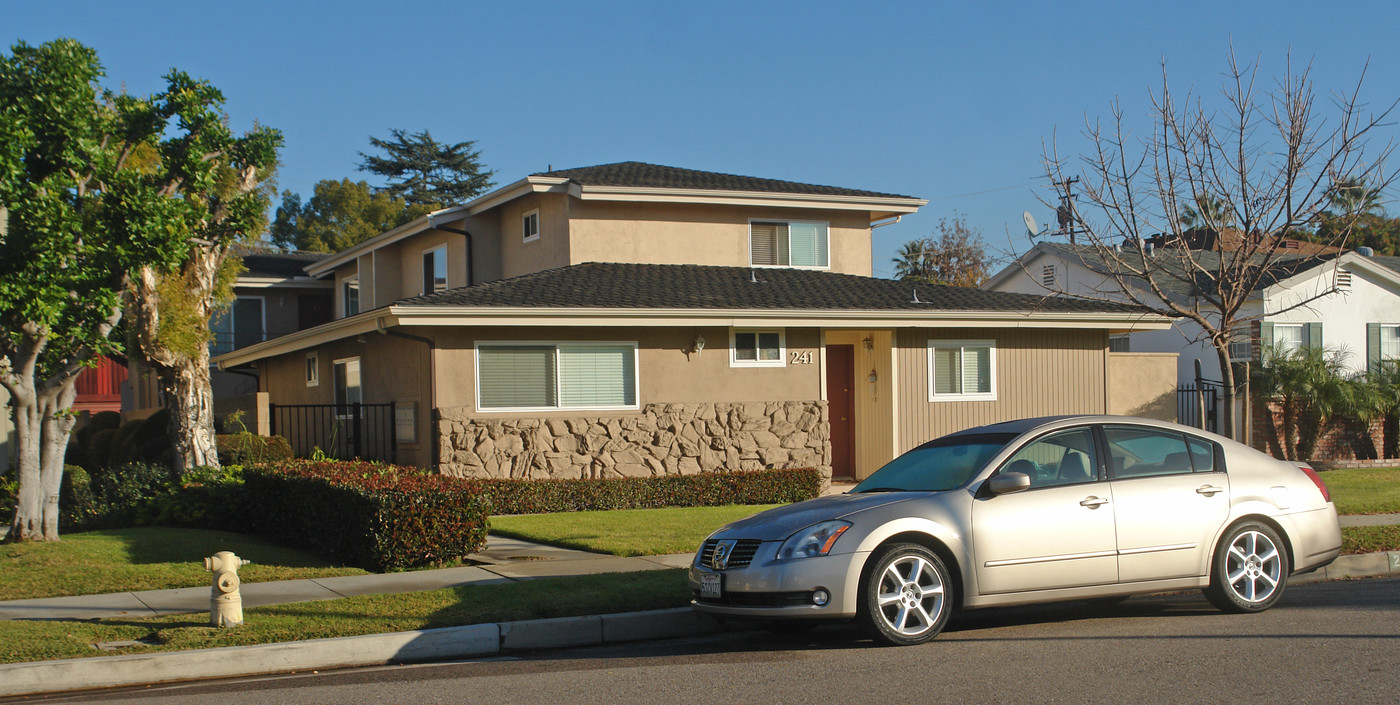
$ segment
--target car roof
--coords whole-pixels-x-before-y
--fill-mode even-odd
[[[1106,415],[1058,415],[1004,421],[963,430],[950,435],[955,436],[994,433],[1009,433],[1018,435],[1042,428],[1072,425],[1082,423],[1124,423],[1150,426],[1181,431],[1187,431],[1203,434],[1201,430],[1155,419],[1128,416]]]

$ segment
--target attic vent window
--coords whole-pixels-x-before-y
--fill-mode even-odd
[[[1283,249],[1289,249],[1296,250],[1300,248],[1300,243],[1296,241],[1289,240],[1285,240],[1282,244]]]
[[[1338,270],[1336,276],[1336,287],[1339,289],[1350,289],[1352,285],[1352,272],[1345,270]]]
[[[1043,286],[1047,288],[1053,288],[1056,283],[1056,271],[1054,265],[1044,265],[1042,268],[1042,277],[1041,281]]]

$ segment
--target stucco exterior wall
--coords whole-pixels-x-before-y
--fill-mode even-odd
[[[897,386],[896,397],[898,444],[900,453],[933,438],[971,427],[1013,419],[1064,414],[1101,414],[1107,412],[1108,374],[1107,332],[1098,330],[1019,329],[903,329],[896,334]],[[928,339],[996,341],[996,399],[991,401],[929,401]]]
[[[767,208],[696,204],[676,204],[573,200],[569,211],[570,263],[599,262],[633,262],[735,266],[750,266],[750,237],[749,224],[751,220],[793,220],[824,221],[828,223],[831,271],[871,276],[871,237],[868,212],[807,209]]]
[[[509,202],[498,208],[500,221],[500,258],[502,279],[569,265],[572,243],[570,236],[570,212],[575,200],[562,193],[535,193]],[[523,216],[533,210],[539,210],[540,238],[527,242],[523,241]]]
[[[1143,417],[1169,421],[1177,421],[1176,391],[1177,383],[1177,355],[1173,353],[1110,353],[1108,357],[1108,413]]]

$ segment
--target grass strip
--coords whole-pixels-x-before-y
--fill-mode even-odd
[[[691,595],[682,569],[530,580],[519,583],[471,586],[422,592],[352,597],[245,609],[245,625],[230,630],[207,626],[207,615],[177,615],[147,619],[34,621],[0,621],[0,662],[4,663],[259,644],[521,620],[670,608],[688,605]],[[150,643],[109,651],[97,649],[97,643],[137,640]]]
[[[1330,470],[1320,474],[1331,493],[1333,501],[1339,513],[1344,515],[1390,513],[1400,513],[1400,468],[1358,468]]]
[[[1342,554],[1355,554],[1385,551],[1400,551],[1400,526],[1394,525],[1378,526],[1342,527]]]
[[[311,555],[253,537],[222,531],[167,527],[142,527],[127,529],[64,534],[60,541],[0,544],[0,600],[7,600],[176,588],[210,585],[211,577],[204,569],[203,558],[221,550],[229,550],[254,563],[239,570],[244,583],[365,574],[364,570],[351,567],[337,567]]]
[[[706,537],[721,526],[780,505],[726,505],[720,506],[569,512],[548,514],[496,516],[490,518],[490,533],[551,545],[620,556],[656,555],[693,552]]]

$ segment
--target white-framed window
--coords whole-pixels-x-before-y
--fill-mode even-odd
[[[1380,359],[1384,360],[1400,360],[1400,325],[1386,325],[1384,324],[1379,326]]]
[[[731,366],[739,367],[748,366],[762,366],[781,367],[785,365],[785,329],[731,329]]]
[[[335,388],[334,392],[337,417],[347,417],[351,414],[349,405],[362,403],[360,357],[333,360]]]
[[[447,252],[445,244],[423,251],[422,256],[422,287],[421,294],[429,294],[447,290],[448,286],[447,275]]]
[[[751,265],[757,267],[787,267],[824,269],[829,267],[829,230],[827,222],[801,221],[769,221],[751,220],[750,228]]]
[[[311,352],[306,354],[305,372],[306,387],[315,387],[319,385],[319,356],[317,352]]]
[[[360,309],[359,292],[360,286],[358,274],[344,279],[342,283],[342,299],[343,317],[353,316],[359,313]]]
[[[522,242],[531,242],[539,239],[540,235],[539,210],[537,209],[525,213],[522,218]]]
[[[1281,353],[1289,353],[1307,347],[1306,329],[1303,323],[1294,324],[1274,323],[1273,328],[1273,345],[1275,350]]]
[[[1131,352],[1131,336],[1128,334],[1110,334],[1108,342],[1108,347],[1110,352]]]
[[[930,402],[949,401],[987,401],[996,399],[996,348],[994,340],[932,340],[928,340],[929,398]]]
[[[538,342],[477,343],[476,350],[477,409],[484,411],[530,411],[560,409],[638,409],[637,379],[638,375],[637,346],[635,342],[578,342],[560,343]]]

